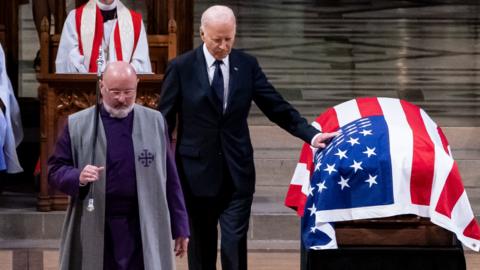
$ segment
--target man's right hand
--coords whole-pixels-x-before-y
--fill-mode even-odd
[[[88,184],[90,182],[98,181],[100,172],[105,168],[103,166],[99,167],[91,165],[86,165],[83,169],[80,174],[79,180],[79,184],[82,186],[84,186]]]
[[[312,139],[312,143],[311,145],[316,148],[325,148],[329,141],[335,137],[336,136],[340,135],[340,133],[338,132],[333,132],[331,133],[319,133],[313,137],[315,138]]]
[[[189,238],[187,237],[179,237],[175,239],[175,244],[174,251],[176,256],[181,258],[187,253],[188,247]]]

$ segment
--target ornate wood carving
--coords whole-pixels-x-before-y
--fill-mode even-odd
[[[145,91],[140,91],[137,96],[136,103],[150,108],[155,109],[158,107],[158,103],[160,98],[160,91],[151,92]]]
[[[68,115],[75,112],[89,107],[94,105],[96,100],[94,91],[86,91],[82,89],[70,89],[72,90],[55,89],[56,94],[56,102],[55,106],[56,110],[56,114],[61,115]],[[155,109],[158,105],[158,101],[160,96],[158,93],[154,93],[150,91],[138,90],[137,96],[136,103],[141,105]]]
[[[72,113],[89,107],[95,104],[95,91],[83,91],[80,89],[65,90],[61,89],[56,89],[56,102],[55,106],[57,114],[63,115],[67,115]]]

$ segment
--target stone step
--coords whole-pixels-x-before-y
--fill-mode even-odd
[[[49,248],[57,247],[64,218],[65,212],[61,211],[44,213],[40,213],[33,210],[23,212],[11,213],[0,212],[0,221],[0,249],[9,248],[22,248],[26,247]],[[248,235],[248,240],[255,244],[256,249],[277,249],[281,247],[276,242],[292,241],[288,247],[292,247],[291,243],[298,243],[292,246],[298,247],[299,233],[299,223],[300,219],[294,215],[292,210],[292,214],[276,213],[252,213]]]
[[[58,247],[62,222],[63,222],[64,212],[56,212],[40,213],[33,210],[20,213],[10,213],[0,212],[0,223],[9,225],[0,225],[0,249],[23,248],[54,248]],[[299,227],[300,220],[295,214],[271,213],[273,212],[263,213],[253,212],[250,221],[250,228],[248,233],[249,249],[254,250],[293,250],[298,248],[300,228]],[[480,216],[477,216],[477,220],[480,220]]]
[[[267,201],[275,205],[283,205],[284,198],[293,173],[299,157],[302,141],[292,136],[277,126],[260,126],[250,125],[250,131],[255,152],[255,161],[257,177],[256,194],[260,201]],[[471,203],[474,213],[480,214],[480,189],[477,184],[480,178],[480,171],[476,168],[480,167],[480,141],[476,136],[480,131],[480,127],[445,127],[443,129],[449,141],[454,156],[458,164],[462,176],[462,180]]]
[[[303,142],[287,133],[276,126],[250,126],[252,139],[255,150],[255,159],[257,171],[257,184],[248,236],[251,249],[278,249],[282,247],[296,249],[298,245],[299,233],[299,220],[294,211],[285,207],[283,202],[293,170],[297,161],[300,148]],[[51,244],[58,240],[65,212],[56,212],[42,213],[35,210],[35,199],[32,195],[16,196],[15,203],[8,202],[8,194],[2,194],[0,201],[0,249],[2,243],[6,245],[18,240],[43,242]],[[480,143],[475,137],[480,128],[476,127],[448,127],[444,130],[451,143],[452,150],[458,161],[472,206],[479,219],[480,207],[480,190],[475,183],[480,174],[474,168],[478,168],[480,153]]]
[[[61,211],[45,212],[38,212],[33,208],[29,209],[26,209],[14,211],[0,211],[0,242],[4,241],[23,240],[50,240],[59,238],[64,218],[65,212]]]
[[[255,155],[256,177],[256,184],[262,186],[288,186],[298,161],[298,157],[278,159],[272,158],[260,158],[259,155]],[[457,158],[456,161],[458,165],[464,186],[469,188],[478,186],[478,182],[480,178],[480,170],[477,169],[480,167],[480,160],[462,159]],[[298,156],[299,156],[299,153],[294,153]]]
[[[252,142],[255,152],[255,158],[262,159],[266,158],[275,159],[293,158],[298,159],[301,148],[304,142],[288,133],[279,127],[278,126],[254,125],[250,125],[250,134],[252,138]],[[456,160],[480,160],[480,141],[477,137],[478,132],[480,132],[480,126],[478,127],[444,127],[442,128],[449,142],[453,155]]]
[[[6,246],[21,243],[16,241],[37,241],[39,246],[46,243],[55,244],[54,241],[59,239],[64,218],[65,212],[61,211],[43,212],[37,212],[34,207],[35,203],[35,198],[25,194],[7,194],[7,196],[2,196],[0,204],[0,249]],[[280,241],[298,241],[299,237],[299,219],[293,210],[286,208],[283,204],[283,195],[285,191],[284,187],[273,186],[271,187],[258,187],[255,195],[252,209],[252,213],[248,235],[248,241],[257,243],[258,247],[268,248],[268,242],[271,241],[271,248],[275,248],[276,242]],[[474,198],[470,197],[470,201],[475,200],[480,205],[480,195]],[[478,220],[480,220],[479,212],[475,211]],[[8,208],[13,205],[21,207]]]
[[[254,151],[255,163],[257,171],[257,185],[288,185],[297,163],[303,142],[289,134],[277,126],[250,126],[250,130]],[[480,141],[476,136],[480,131],[480,127],[445,127],[443,129],[449,141],[453,155],[458,164],[465,187],[476,187],[480,178],[480,171],[476,169],[480,166]]]
[[[464,101],[456,103],[451,102],[447,101],[424,101],[412,102],[425,110],[436,123],[442,127],[459,127],[480,126],[480,118],[477,116],[478,112],[478,106],[476,101]],[[299,98],[295,99],[289,98],[289,102],[310,122],[314,120],[317,116],[323,112],[328,108],[358,96],[353,93],[349,99],[342,95],[335,96],[327,99],[313,100],[303,100],[303,98]],[[275,125],[268,120],[255,104],[252,104],[252,108],[250,112],[248,121],[250,125]],[[391,96],[396,98],[400,95],[406,95],[409,93],[400,93],[395,96]]]
[[[65,214],[65,211],[39,212],[34,209],[35,202],[35,198],[27,194],[9,194],[2,195],[0,203],[0,249],[8,247],[11,248],[22,248],[22,244],[46,248],[58,244],[54,242],[59,240]],[[274,241],[298,241],[299,227],[298,229],[299,219],[292,210],[288,209],[273,199],[257,196],[255,200],[250,221],[250,229],[248,233],[248,240],[255,244],[258,249],[263,249],[274,248],[279,244]],[[274,240],[269,244],[267,240]],[[9,208],[11,206],[16,208]]]
[[[7,250],[12,250],[29,249],[38,250],[42,249],[54,251],[58,251],[60,244],[60,238],[53,239],[46,239],[8,240],[0,240],[0,252]],[[265,240],[248,240],[248,247],[249,251],[282,251],[295,251],[299,250],[300,242],[298,238],[291,240],[273,240],[269,239]],[[1,263],[1,255],[0,258],[0,269],[3,269]]]
[[[257,183],[256,190],[254,197],[254,201],[258,204],[253,206],[254,211],[260,213],[264,212],[277,213],[283,213],[287,214],[293,211],[284,206],[285,197],[289,186],[269,185],[258,185]],[[465,190],[469,199],[470,204],[474,213],[480,217],[480,187],[476,186],[465,186]],[[263,209],[268,209],[268,211],[264,211]]]
[[[266,150],[264,149],[283,150],[287,149],[292,150],[300,150],[303,141],[291,135],[279,127],[273,124],[271,125],[249,125],[253,145],[255,150]],[[474,159],[480,159],[480,141],[477,136],[480,131],[480,125],[478,126],[446,126],[442,128],[448,140],[454,156],[463,159],[467,158]]]

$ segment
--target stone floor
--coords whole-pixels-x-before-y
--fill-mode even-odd
[[[52,250],[46,250],[42,251],[34,250],[0,250],[0,270],[58,270],[58,251]],[[248,255],[249,265],[249,269],[258,270],[293,270],[300,269],[300,261],[298,252],[250,252]],[[467,266],[467,270],[475,270],[480,269],[480,254],[467,253],[466,256]],[[177,259],[177,270],[188,270],[186,257],[181,259]]]

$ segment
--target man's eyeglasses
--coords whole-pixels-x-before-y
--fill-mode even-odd
[[[122,95],[127,98],[130,98],[134,96],[136,92],[137,91],[133,89],[127,90],[113,90],[107,89],[107,91],[111,93],[114,97],[120,97]]]

